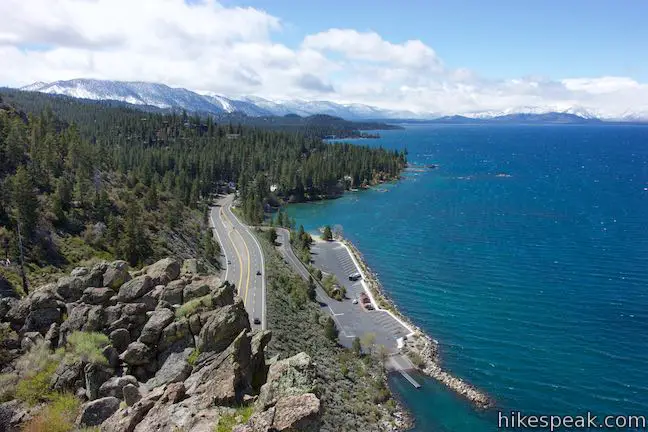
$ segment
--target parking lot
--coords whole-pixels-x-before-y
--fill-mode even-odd
[[[376,344],[383,345],[393,352],[397,351],[397,339],[409,334],[409,330],[385,311],[366,310],[359,304],[353,304],[353,299],[357,299],[364,290],[361,281],[350,281],[348,275],[358,272],[347,249],[338,242],[316,242],[311,249],[313,264],[323,272],[335,275],[338,280],[347,290],[347,298],[341,302],[331,299],[327,301],[327,306],[331,309],[342,336],[348,339],[368,333],[374,333],[376,337]]]

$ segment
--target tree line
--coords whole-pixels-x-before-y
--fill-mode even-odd
[[[135,264],[143,262],[158,246],[156,228],[142,229],[144,219],[154,220],[160,230],[178,228],[189,211],[204,212],[210,194],[232,181],[238,188],[243,215],[254,224],[263,221],[265,212],[284,200],[301,200],[338,193],[342,189],[398,176],[405,163],[405,154],[383,149],[345,144],[325,144],[321,139],[298,132],[287,132],[218,123],[213,118],[183,113],[161,114],[29,92],[3,91],[0,95],[0,223],[0,245],[5,244],[5,254],[14,248],[19,223],[32,253],[44,263],[53,259],[46,249],[52,246],[52,233],[76,235],[89,244],[102,237],[101,248]],[[216,247],[207,238],[203,249]],[[34,253],[37,243],[41,253]]]

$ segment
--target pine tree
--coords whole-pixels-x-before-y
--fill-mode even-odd
[[[146,236],[142,222],[141,214],[139,206],[135,200],[131,199],[129,201],[125,216],[124,225],[124,230],[119,250],[123,256],[131,265],[136,266],[145,258],[149,250],[148,240]]]
[[[31,235],[36,227],[39,215],[39,205],[37,193],[35,189],[34,184],[27,170],[21,164],[12,179],[12,202],[13,206],[16,210],[16,218],[20,221],[24,235],[27,236]]]

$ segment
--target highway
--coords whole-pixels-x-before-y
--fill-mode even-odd
[[[264,258],[260,245],[247,226],[240,222],[231,210],[234,194],[218,197],[210,211],[211,223],[224,255],[224,264],[225,270],[224,279],[234,284],[239,295],[243,300],[250,319],[252,328],[259,328],[266,329],[266,308],[265,301],[266,287]],[[255,319],[259,320],[261,324],[254,324]]]

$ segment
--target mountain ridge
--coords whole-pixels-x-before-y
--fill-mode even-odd
[[[553,107],[522,106],[500,110],[482,111],[443,115],[439,113],[417,113],[405,110],[393,110],[357,103],[344,104],[325,100],[305,100],[301,99],[273,100],[251,95],[233,98],[214,92],[197,92],[183,88],[172,87],[165,84],[140,81],[117,81],[81,78],[50,83],[38,82],[20,88],[21,90],[64,95],[77,98],[96,100],[113,100],[141,106],[150,106],[162,109],[183,110],[212,114],[223,114],[242,113],[251,117],[281,116],[296,114],[304,117],[317,114],[325,114],[349,120],[389,120],[393,121],[410,120],[431,121],[443,123],[454,117],[461,123],[471,123],[467,119],[502,122],[520,120],[537,123],[542,121],[576,123],[582,120],[643,122],[648,121],[648,112],[636,112],[628,111],[620,118],[604,118],[600,112],[585,107],[575,106],[560,110]]]

